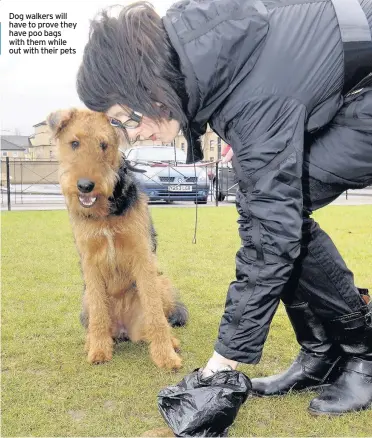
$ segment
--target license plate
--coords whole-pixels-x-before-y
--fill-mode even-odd
[[[168,190],[174,192],[191,192],[192,190],[192,186],[190,185],[170,185],[169,187],[168,185]]]

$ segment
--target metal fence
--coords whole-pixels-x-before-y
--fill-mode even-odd
[[[58,181],[58,161],[42,160],[30,160],[11,158],[1,159],[1,204],[2,208],[12,209],[12,205],[18,207],[22,205],[50,205],[64,207],[64,201]],[[144,180],[153,184],[162,200],[169,203],[170,198],[184,200],[186,193],[176,187],[182,188],[182,184],[191,187],[189,195],[199,203],[198,185],[197,176],[189,176],[194,170],[192,165],[153,164],[154,172],[144,174]],[[237,187],[231,167],[223,166],[218,162],[206,163],[198,163],[195,168],[198,173],[204,173],[207,186],[207,202],[217,205],[222,200],[231,198],[235,193]],[[151,202],[151,190],[147,190],[148,194]],[[186,175],[186,168],[191,170]]]
[[[63,205],[64,201],[60,191],[58,180],[58,162],[54,161],[38,160],[34,161],[18,159],[10,159],[8,156],[5,160],[1,159],[1,206],[7,205],[9,211],[13,204],[44,203],[55,203]]]
[[[11,159],[7,158],[1,160],[1,208],[11,210],[12,206],[21,208],[21,204],[30,208],[34,206],[64,208],[65,203],[58,181],[58,162],[43,160],[32,161],[19,159]],[[208,191],[207,200],[204,193],[204,200],[200,202],[200,193],[196,176],[190,176],[190,171],[186,174],[185,168],[190,169],[191,165],[154,164],[152,172],[143,174],[145,182],[151,183],[154,191],[158,192],[158,199],[169,203],[175,200],[185,201],[185,193],[182,189],[182,185],[188,186],[189,200],[201,203],[211,203],[217,206],[222,201],[229,201],[234,199],[238,186],[235,173],[231,165],[218,162],[208,163],[197,163],[196,168],[199,173],[205,172],[204,180],[208,182],[208,187],[203,189]],[[372,197],[372,188],[370,187],[356,194],[362,196]],[[147,188],[146,192],[152,202],[151,188]],[[353,191],[346,191],[344,195],[348,200]]]

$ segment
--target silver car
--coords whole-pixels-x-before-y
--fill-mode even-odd
[[[186,165],[186,153],[180,149],[167,146],[139,146],[128,149],[124,152],[127,159],[131,165],[147,172],[135,174],[143,189],[150,199],[150,201],[162,200],[167,202],[180,201],[193,201],[199,204],[206,204],[208,199],[209,185],[208,171],[206,166],[190,165]]]

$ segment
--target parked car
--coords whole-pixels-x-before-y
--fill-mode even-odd
[[[227,196],[235,196],[238,188],[238,181],[234,170],[231,162],[227,163],[219,163],[218,182],[218,188],[217,195],[219,201],[223,201]],[[216,180],[214,177],[213,184],[213,190],[216,194]]]
[[[202,204],[206,204],[208,199],[209,187],[210,182],[208,178],[207,167],[200,167],[192,165],[186,165],[186,153],[180,149],[167,146],[141,146],[131,148],[125,152],[126,158],[132,166],[147,171],[144,173],[136,173],[137,178],[140,182],[143,189],[150,199],[150,201],[161,200],[168,202],[179,201],[192,201]]]

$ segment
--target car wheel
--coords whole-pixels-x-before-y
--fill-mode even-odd
[[[197,200],[199,201],[194,201],[195,204],[207,204],[207,200],[202,200],[204,201],[201,200]]]

